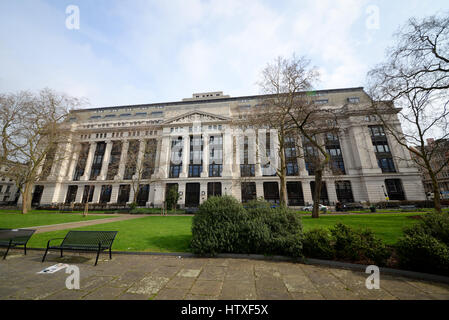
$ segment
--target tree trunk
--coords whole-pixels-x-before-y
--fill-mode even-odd
[[[24,186],[22,194],[22,214],[26,214],[31,208],[31,196],[32,184],[30,183],[25,183]]]
[[[322,181],[322,176],[323,172],[321,169],[315,171],[315,187],[313,193],[314,191],[314,198],[313,205],[312,218],[319,218],[320,210],[319,206],[320,202],[321,191]]]
[[[437,179],[433,171],[433,170],[430,169],[429,172],[430,177],[432,181],[432,187],[434,196],[433,198],[435,210],[438,213],[442,213],[441,205],[441,201],[439,188]]]

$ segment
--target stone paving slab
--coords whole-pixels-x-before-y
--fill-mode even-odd
[[[57,252],[50,252],[48,261],[41,263],[43,252],[30,250],[25,257],[20,250],[13,249],[9,258],[0,261],[0,300],[13,299],[32,300],[149,300],[215,300],[219,299],[232,300],[311,300],[331,299],[392,300],[400,299],[449,300],[449,285],[397,276],[381,274],[379,290],[368,290],[365,286],[366,274],[362,271],[301,264],[302,263],[226,258],[202,258],[153,255],[143,255],[113,254],[112,260],[101,257],[98,265],[94,266],[95,253],[69,253],[61,259]],[[64,286],[68,276],[63,269],[53,274],[36,274],[42,269],[60,262],[76,265],[80,268],[80,290],[69,290]]]

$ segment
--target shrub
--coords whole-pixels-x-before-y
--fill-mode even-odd
[[[297,257],[302,256],[302,243],[303,239],[302,224],[300,216],[285,206],[271,208],[271,204],[260,200],[249,203],[247,209],[251,222],[248,226],[252,227],[249,233],[249,242],[255,244],[252,248],[256,253],[270,254],[285,255]]]
[[[166,197],[166,199],[167,209],[170,210],[174,209],[179,198],[179,194],[177,188],[177,186],[171,186],[168,191]]]
[[[383,265],[388,257],[389,253],[384,243],[380,239],[376,238],[373,232],[367,229],[361,230],[356,230],[350,227],[340,223],[338,223],[330,230],[334,241],[335,254],[337,258],[344,259],[348,259],[354,261],[361,261]]]
[[[396,246],[400,266],[405,268],[418,271],[435,273],[439,273],[447,275],[449,272],[449,218],[447,214],[441,214],[433,213],[424,216],[420,223],[408,228],[404,229],[404,237],[399,240]]]
[[[222,197],[211,197],[200,206],[196,214],[193,218],[192,225],[192,234],[191,247],[193,252],[201,254],[214,254],[223,252],[232,253],[238,253],[243,251],[238,245],[243,242],[239,239],[242,235],[245,225],[248,219],[248,215],[242,205],[234,198],[227,195]]]
[[[234,198],[227,196],[221,197],[212,197],[202,204],[193,220],[191,248],[196,253],[205,254],[228,253],[253,253],[300,256],[302,252],[302,226],[300,218],[297,214],[285,207],[275,208],[270,208],[270,205],[262,201],[255,201],[247,204],[247,210]]]
[[[330,233],[325,229],[314,229],[304,233],[303,248],[303,252],[306,257],[324,259],[334,259],[335,254]]]

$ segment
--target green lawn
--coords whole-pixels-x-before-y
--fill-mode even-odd
[[[29,213],[25,214],[15,213],[17,214],[4,213],[3,210],[0,214],[0,228],[22,228],[40,226],[55,224],[66,223],[70,222],[83,221],[107,218],[112,217],[109,215],[89,215],[86,217],[81,216],[83,215],[71,214],[41,213]]]
[[[73,229],[76,230],[102,230],[119,231],[113,245],[113,250],[122,251],[140,251],[163,252],[187,252],[191,237],[191,226],[192,216],[151,216],[130,220],[96,225]],[[62,230],[33,235],[29,243],[29,247],[46,247],[48,239],[64,237],[68,230]]]
[[[75,229],[78,230],[115,230],[119,232],[113,246],[113,250],[122,251],[179,252],[188,252],[191,235],[191,228],[192,216],[151,216],[130,220],[96,225]],[[309,216],[302,217],[305,231],[318,227],[329,228],[339,222],[358,228],[370,228],[375,234],[381,238],[388,244],[394,244],[402,234],[402,228],[417,222],[417,219],[406,218],[409,216],[421,214],[419,213],[403,213],[389,214],[385,214],[322,216],[318,219],[313,219]],[[33,235],[29,243],[29,247],[45,247],[48,239],[64,237],[68,230],[63,230]]]
[[[380,238],[387,244],[394,244],[399,239],[402,234],[402,231],[404,227],[410,226],[418,221],[417,219],[407,218],[411,216],[422,215],[425,213],[421,213],[394,213],[374,214],[352,215],[321,215],[319,219],[312,219],[311,216],[302,216],[303,225],[305,232],[314,228],[330,228],[339,222],[343,223],[352,227],[359,228],[369,228]]]

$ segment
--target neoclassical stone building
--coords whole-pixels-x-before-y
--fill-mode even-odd
[[[262,197],[273,202],[279,201],[279,181],[267,164],[262,163],[256,151],[256,135],[261,134],[252,130],[241,132],[235,125],[235,120],[244,113],[257,109],[261,102],[261,96],[230,97],[220,92],[198,93],[179,102],[159,103],[76,110],[72,112],[69,121],[72,137],[62,148],[63,159],[55,164],[44,180],[36,185],[33,200],[33,204],[78,203],[88,201],[94,203],[130,203],[134,198],[134,193],[138,190],[137,199],[138,205],[159,207],[163,205],[167,188],[176,187],[180,195],[178,203],[181,207],[196,207],[211,195],[229,194],[244,202],[257,197]],[[313,98],[317,108],[330,107],[341,109],[345,116],[340,122],[340,134],[325,137],[326,147],[332,156],[332,162],[338,171],[328,169],[324,177],[325,182],[321,202],[332,205],[338,202],[383,202],[388,194],[390,200],[425,200],[425,194],[419,173],[410,160],[410,154],[385,132],[381,124],[369,111],[370,98],[361,87],[331,90],[322,90],[309,93]],[[299,206],[312,203],[313,168],[304,157],[297,157],[302,151],[294,143],[286,147],[287,163],[287,191],[290,206]],[[271,164],[276,163],[278,143],[275,132],[269,130],[263,134],[267,137],[266,150]],[[134,188],[135,184],[142,185],[139,189]]]

